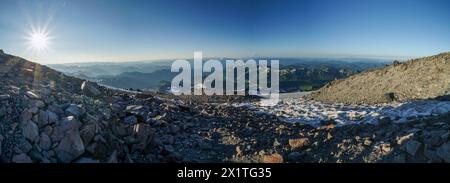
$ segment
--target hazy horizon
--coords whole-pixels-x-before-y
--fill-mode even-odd
[[[36,62],[47,64],[93,62],[116,62],[143,61],[163,59],[192,59],[194,51],[203,51],[204,57],[227,57],[238,58],[261,57],[325,57],[329,58],[342,57],[406,59],[432,55],[450,50],[450,27],[446,23],[450,18],[450,2],[443,0],[396,0],[392,1],[382,0],[365,0],[361,1],[341,0],[303,0],[293,1],[287,0],[273,1],[269,0],[225,1],[188,0],[184,1],[138,0],[129,1],[113,0],[80,1],[50,0],[39,1],[29,0],[0,0],[0,48],[10,54],[17,55]]]
[[[203,61],[206,61],[210,59],[216,59],[221,58],[234,60],[261,59],[276,59],[280,60],[282,65],[283,59],[306,59],[306,61],[313,59],[318,60],[326,61],[328,60],[345,61],[350,59],[362,61],[372,61],[376,62],[383,61],[392,61],[397,60],[404,61],[415,58],[417,57],[369,57],[371,56],[364,57],[354,56],[356,57],[346,56],[339,57],[339,56],[334,57],[314,56],[294,56],[290,57],[290,56],[281,57],[271,56],[265,57],[241,57],[237,58],[231,57],[211,57],[203,58]],[[95,61],[64,62],[64,63],[60,62],[50,63],[45,63],[43,64],[50,65],[66,64],[68,65],[72,64],[76,65],[81,64],[102,64],[109,63],[113,64],[126,63],[154,62],[171,62],[177,60],[191,60],[194,58],[164,58],[160,59],[156,59],[134,60],[125,60],[121,61],[117,60]]]

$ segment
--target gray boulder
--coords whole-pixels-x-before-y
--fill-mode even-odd
[[[410,140],[405,143],[406,150],[409,154],[413,156],[416,155],[417,151],[418,151],[422,144],[419,142],[414,140]]]
[[[21,127],[22,133],[25,138],[31,142],[32,142],[36,141],[39,135],[39,129],[37,125],[33,122],[31,121],[21,122]]]
[[[81,107],[75,104],[70,104],[66,109],[65,111],[67,111],[65,112],[76,117],[78,117],[82,115],[82,111]]]
[[[59,119],[58,115],[53,112],[49,111],[45,112],[47,113],[48,119],[48,124],[54,124],[59,121]]]
[[[77,158],[84,153],[85,149],[83,142],[78,131],[77,130],[75,131],[71,131],[67,132],[56,149],[56,155],[60,162],[67,163],[71,162],[75,159]]]
[[[85,94],[89,96],[96,96],[101,95],[101,93],[99,89],[97,88],[96,84],[88,81],[84,81],[81,86],[81,91]]]
[[[444,144],[437,149],[437,154],[440,158],[444,159],[445,162],[450,163],[450,142],[448,142]]]
[[[135,137],[138,142],[138,143],[133,146],[135,148],[133,149],[141,150],[145,149],[147,146],[153,139],[155,132],[155,131],[150,125],[140,123],[142,124],[138,124],[134,125],[134,127]]]
[[[17,163],[31,163],[33,162],[29,156],[24,153],[19,154],[14,156],[13,155],[12,162]]]
[[[53,142],[57,142],[61,140],[64,136],[64,135],[70,131],[78,131],[82,124],[78,121],[72,116],[70,116],[65,118],[61,121],[59,125],[54,128],[53,127],[53,131],[51,135],[51,139]]]
[[[95,124],[88,124],[83,127],[82,128],[80,132],[81,137],[84,143],[84,144],[88,145],[93,139],[95,135],[96,129],[96,128]]]
[[[44,133],[41,133],[39,143],[39,147],[44,150],[49,150],[51,147],[52,143],[50,137]]]
[[[49,122],[49,117],[47,112],[41,110],[40,112],[39,110],[39,116],[38,125],[39,127],[43,127],[47,125]]]

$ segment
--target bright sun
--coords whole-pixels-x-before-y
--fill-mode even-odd
[[[51,44],[51,38],[49,35],[48,31],[45,29],[35,29],[33,28],[28,34],[27,39],[26,37],[27,41],[28,48],[32,50],[33,52],[38,53],[46,51],[49,49],[49,45]]]
[[[48,41],[47,43],[48,39],[47,37],[44,33],[38,32],[40,33],[36,33],[31,36],[31,45],[36,48],[39,49],[43,49],[47,47]]]

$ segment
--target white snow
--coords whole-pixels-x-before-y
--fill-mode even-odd
[[[234,106],[241,106],[249,108],[258,112],[273,114],[279,117],[286,122],[296,122],[314,125],[318,124],[322,121],[333,120],[341,125],[364,123],[377,123],[381,117],[387,117],[397,123],[406,122],[412,119],[420,118],[443,114],[450,111],[450,101],[443,101],[425,100],[391,104],[369,105],[346,105],[337,103],[333,104],[329,104],[305,99],[297,95],[293,95],[282,99],[276,106],[260,106],[259,102],[251,103],[231,104]]]

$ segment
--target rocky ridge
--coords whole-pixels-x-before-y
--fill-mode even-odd
[[[395,101],[405,102],[406,101],[428,99],[442,99],[449,100],[450,90],[450,52],[432,56],[410,60],[404,63],[396,62],[383,68],[371,70],[332,82],[311,95],[310,99],[326,102],[334,103],[359,104],[370,104],[389,103]]]

